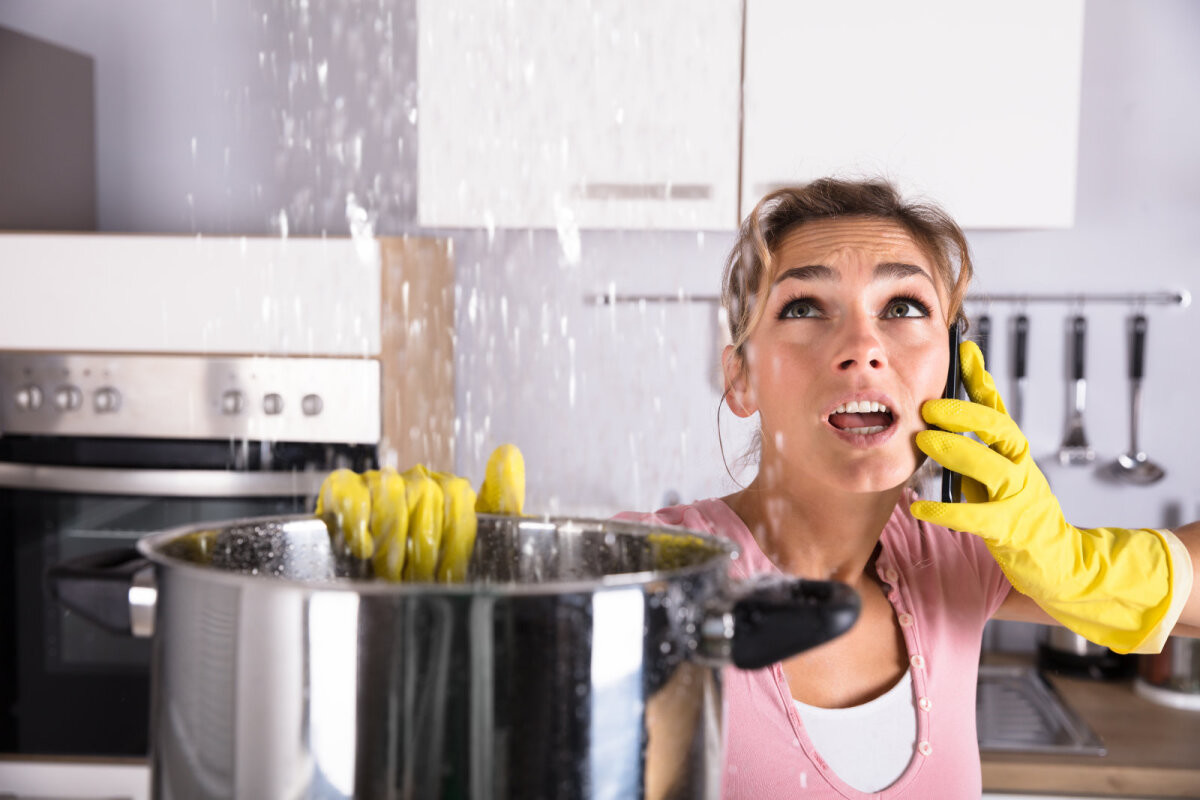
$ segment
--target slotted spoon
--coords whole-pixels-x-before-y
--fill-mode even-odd
[[[1058,453],[1059,462],[1065,466],[1081,466],[1093,462],[1096,454],[1088,442],[1084,429],[1083,417],[1086,403],[1085,357],[1087,321],[1082,315],[1075,315],[1070,322],[1072,345],[1072,356],[1071,371],[1073,386],[1073,401],[1071,410],[1068,416],[1066,432]]]

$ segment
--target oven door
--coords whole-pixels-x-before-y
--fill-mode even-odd
[[[48,592],[45,573],[56,563],[90,553],[129,545],[145,533],[193,522],[301,512],[310,509],[324,471],[310,468],[285,471],[238,471],[223,469],[85,467],[0,461],[0,710],[0,753],[53,755],[144,756],[148,751],[150,640],[113,635],[57,605]]]

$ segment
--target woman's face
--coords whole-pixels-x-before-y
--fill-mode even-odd
[[[759,411],[763,437],[763,469],[784,469],[781,480],[816,482],[846,491],[865,492],[888,490],[906,482],[920,463],[914,435],[927,427],[919,414],[922,403],[943,394],[949,358],[946,302],[931,260],[918,248],[903,227],[882,219],[847,218],[806,223],[785,236],[776,252],[775,271],[763,315],[746,342],[744,370],[733,381],[732,408],[746,414]]]

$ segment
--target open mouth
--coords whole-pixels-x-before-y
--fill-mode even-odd
[[[839,406],[829,415],[828,420],[832,426],[847,433],[863,435],[869,435],[884,431],[894,423],[894,416],[885,404],[872,401],[853,401]]]

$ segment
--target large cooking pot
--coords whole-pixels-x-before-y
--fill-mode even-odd
[[[1138,694],[1154,702],[1176,708],[1200,711],[1200,640],[1175,636],[1170,636],[1159,653],[1141,655],[1134,687]]]
[[[714,537],[624,522],[482,516],[468,581],[462,585],[398,584],[352,577],[358,566],[331,552],[326,526],[317,518],[296,516],[190,526],[143,537],[132,556],[109,554],[55,567],[51,579],[61,602],[109,628],[154,636],[151,734],[152,792],[158,798],[708,798],[719,794],[722,750],[721,666],[759,668],[833,638],[854,624],[859,597],[844,584],[777,578],[738,583],[726,576],[734,547]]]
[[[1074,677],[1100,680],[1129,678],[1137,668],[1137,655],[1119,654],[1102,645],[1096,644],[1067,628],[1053,625],[1041,626],[1038,641],[1038,667],[1043,670]]]

